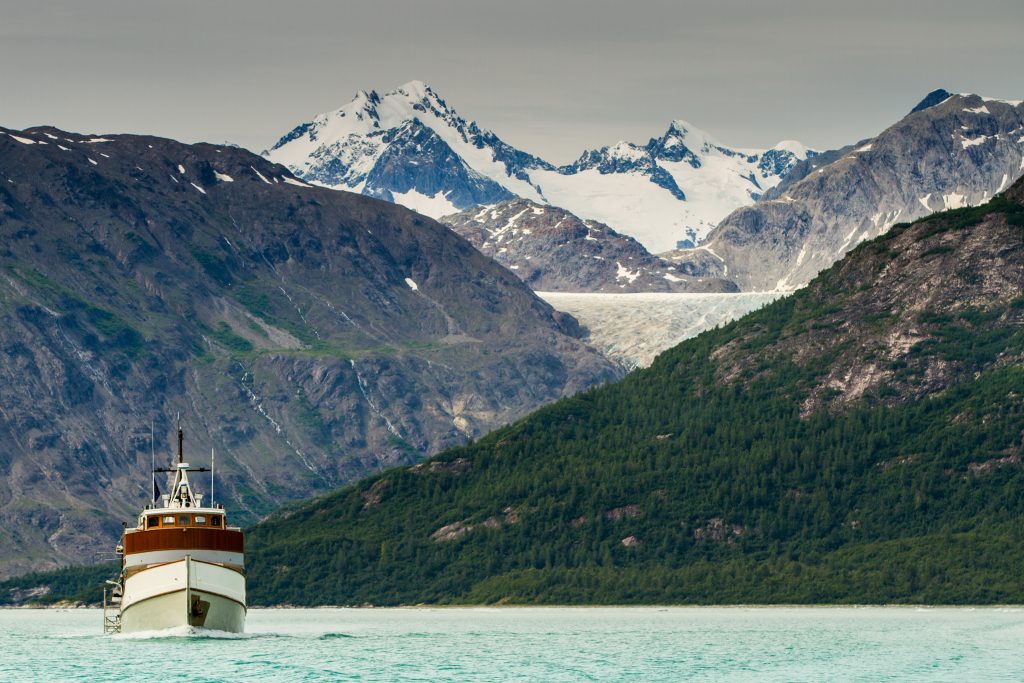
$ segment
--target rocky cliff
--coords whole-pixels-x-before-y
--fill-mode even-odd
[[[1021,102],[937,92],[931,94],[907,116],[872,139],[798,163],[788,178],[754,205],[738,209],[725,218],[698,249],[678,251],[668,257],[696,272],[732,279],[745,291],[798,288],[863,241],[885,233],[894,223],[910,221],[933,212],[980,204],[1009,187],[1024,171],[1024,106]]]
[[[516,273],[535,291],[554,292],[717,292],[737,290],[733,282],[690,275],[685,268],[650,254],[638,241],[596,221],[582,219],[563,209],[519,199],[503,201],[492,206],[472,209],[440,219],[481,251]]]

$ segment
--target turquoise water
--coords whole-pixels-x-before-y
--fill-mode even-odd
[[[1024,681],[1024,609],[802,608],[477,608],[473,609],[387,609],[251,610],[245,635],[233,638],[164,633],[109,637],[101,635],[101,614],[94,610],[0,610],[0,681],[19,681],[457,681],[958,681]]]

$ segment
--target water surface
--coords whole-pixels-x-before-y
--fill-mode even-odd
[[[466,609],[375,609],[251,610],[244,636],[232,638],[207,634],[168,633],[110,637],[101,635],[101,618],[98,610],[0,610],[0,681],[627,681],[1024,681],[1024,610],[1016,608],[494,608]]]

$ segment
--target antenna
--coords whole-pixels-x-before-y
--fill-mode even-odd
[[[151,503],[155,502],[156,486],[155,448],[154,443],[154,426],[152,418],[151,420],[151,484],[152,484],[149,496],[152,498]]]
[[[179,464],[183,463],[183,431],[180,425],[180,421],[179,420],[178,431],[178,462]]]

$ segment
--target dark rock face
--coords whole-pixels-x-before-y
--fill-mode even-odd
[[[365,179],[364,194],[394,202],[394,194],[415,191],[430,197],[440,193],[456,206],[471,206],[498,202],[513,196],[508,190],[466,166],[454,151],[433,131],[416,119],[394,131],[388,131],[382,138],[385,150]]]
[[[938,90],[927,97],[912,113],[873,139],[808,160],[796,166],[784,181],[755,205],[735,210],[708,236],[703,253],[676,252],[672,259],[693,264],[694,270],[735,280],[745,291],[798,288],[859,243],[886,232],[894,223],[910,221],[937,211],[980,204],[1009,187],[1024,171],[1024,104],[985,99],[975,95],[950,95]],[[720,257],[709,261],[706,249]]]
[[[682,268],[651,254],[636,240],[616,232],[602,223],[582,219],[562,209],[518,199],[503,202],[491,207],[476,208],[443,218],[442,221],[484,253],[510,269],[535,291],[582,292],[715,292],[736,291],[733,283],[722,279],[693,277]]]
[[[159,462],[169,458],[174,416],[180,412],[190,457],[204,463],[211,448],[217,449],[219,495],[245,523],[286,501],[315,494],[386,466],[411,462],[502,425],[551,400],[619,376],[619,370],[579,340],[579,325],[535,297],[523,283],[442,225],[390,203],[302,184],[283,168],[242,150],[138,136],[93,137],[40,128],[23,131],[0,129],[0,386],[0,576],[39,567],[93,561],[148,498],[149,424],[154,423]]]

